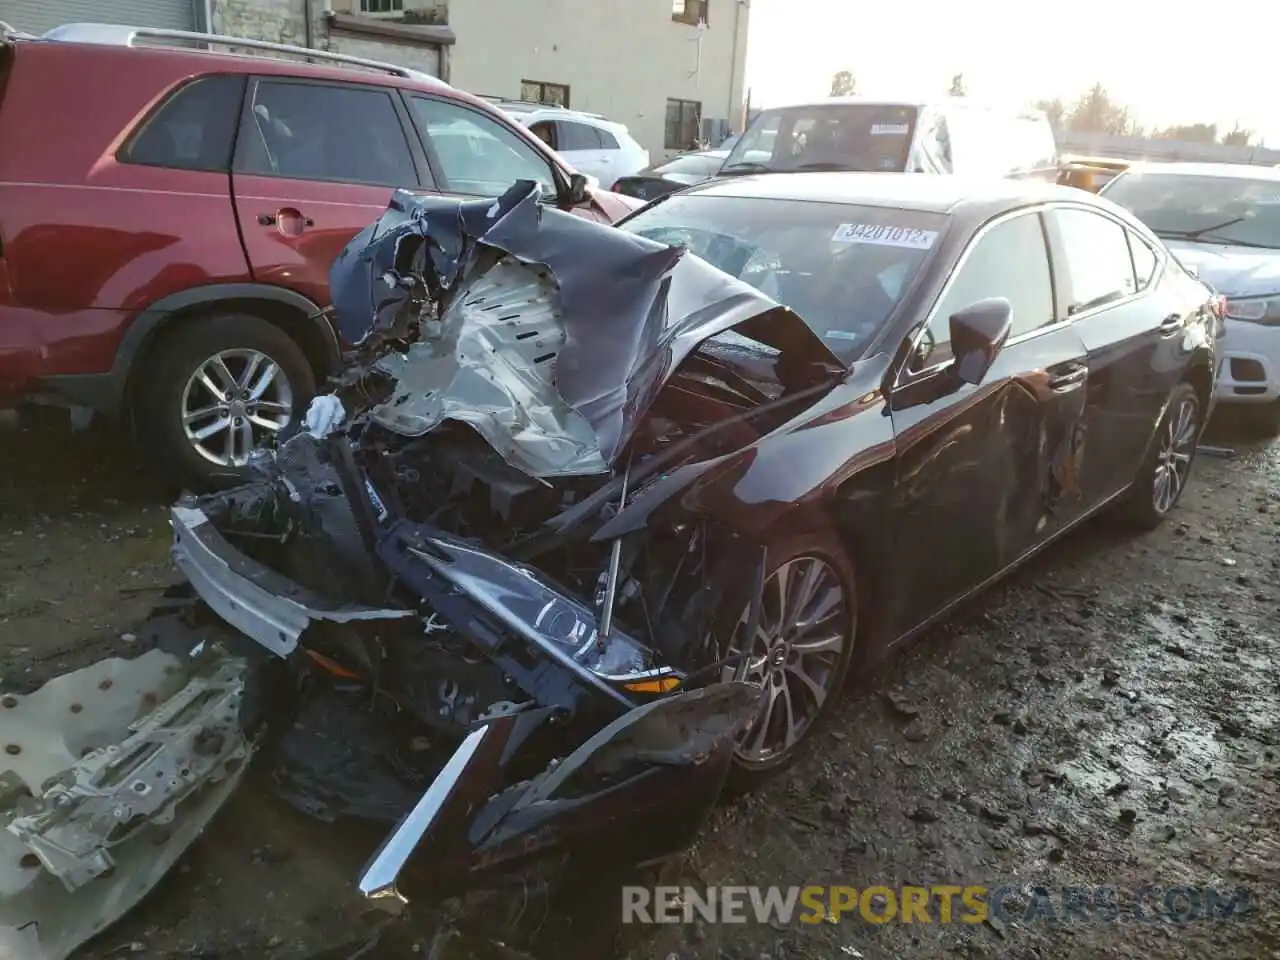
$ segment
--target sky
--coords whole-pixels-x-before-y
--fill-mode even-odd
[[[1115,0],[1094,4],[1022,3],[1003,0],[751,0],[746,80],[756,107],[827,95],[832,74],[845,68],[855,74],[861,95],[910,98],[945,95],[954,74],[963,73],[969,96],[1024,104],[1059,96],[1068,106],[1098,81],[1147,128],[1204,122],[1229,131],[1236,122],[1280,148],[1280,97],[1272,44],[1234,43],[1244,36],[1275,37],[1280,29],[1280,5],[1247,0],[1217,0],[1211,5],[1156,4],[1148,0]]]

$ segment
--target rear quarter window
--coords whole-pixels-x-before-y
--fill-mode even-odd
[[[1149,287],[1155,276],[1157,265],[1157,255],[1145,241],[1132,231],[1126,231],[1132,255],[1138,291],[1144,290]]]
[[[127,163],[197,171],[226,172],[230,169],[246,79],[238,75],[208,75],[193,80],[176,89],[143,121],[118,154],[118,160]]]

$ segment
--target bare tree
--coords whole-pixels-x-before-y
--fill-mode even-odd
[[[1223,134],[1221,140],[1222,144],[1227,146],[1250,147],[1254,136],[1254,132],[1241,127],[1237,121],[1232,130]]]
[[[1066,128],[1074,132],[1093,133],[1116,136],[1137,135],[1141,131],[1126,107],[1113,101],[1099,81],[1093,85],[1075,104],[1066,118]]]
[[[1054,98],[1050,100],[1039,100],[1033,105],[1044,113],[1055,130],[1062,128],[1066,114],[1066,108],[1061,98]]]
[[[1153,136],[1158,139],[1162,139],[1209,144],[1218,143],[1218,132],[1216,124],[1195,123],[1174,125],[1156,131]]]
[[[856,91],[856,79],[853,73],[847,70],[841,70],[834,74],[832,79],[830,91],[830,96],[846,96],[853,95]]]
[[[967,96],[967,89],[964,80],[963,73],[958,73],[952,77],[949,93],[950,96],[959,97]]]

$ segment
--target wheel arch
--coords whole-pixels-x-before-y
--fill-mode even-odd
[[[148,359],[172,336],[190,322],[216,312],[241,312],[260,317],[283,331],[298,344],[320,383],[337,370],[342,349],[335,330],[317,303],[294,291],[266,284],[240,283],[212,285],[190,289],[155,302],[132,323],[118,349],[113,372],[118,385],[118,404],[121,412],[131,424],[140,384],[144,382]]]
[[[1207,359],[1202,359],[1188,368],[1183,378],[1183,382],[1189,383],[1195,391],[1200,405],[1202,419],[1207,421],[1207,417],[1212,405],[1214,378],[1210,364]]]

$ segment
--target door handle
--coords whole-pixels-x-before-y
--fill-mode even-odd
[[[312,227],[316,224],[312,218],[305,217],[297,210],[293,208],[282,208],[274,213],[260,213],[257,218],[259,225],[266,227],[275,227],[288,236],[299,233],[304,229]]]
[[[1181,330],[1183,324],[1181,314],[1174,313],[1167,316],[1160,324],[1158,328],[1159,332],[1163,334],[1169,334],[1177,332]]]
[[[1085,382],[1088,374],[1088,366],[1081,364],[1071,364],[1051,372],[1048,382],[1049,389],[1056,392],[1065,392],[1079,386]]]

